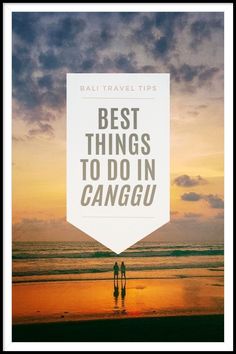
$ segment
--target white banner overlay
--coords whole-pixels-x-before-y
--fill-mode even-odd
[[[68,73],[67,78],[67,221],[118,254],[160,227],[170,220],[170,200],[169,189],[170,185],[169,156],[170,89],[169,74],[86,74]]]

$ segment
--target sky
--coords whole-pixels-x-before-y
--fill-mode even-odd
[[[223,241],[224,201],[223,179],[224,151],[224,79],[224,13],[18,13],[13,13],[13,59],[13,214],[13,240],[46,240],[50,241],[91,240],[90,238],[65,221],[66,209],[66,73],[70,72],[97,73],[155,73],[169,72],[171,82],[171,222],[146,237],[145,241]]]

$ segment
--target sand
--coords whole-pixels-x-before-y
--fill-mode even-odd
[[[62,281],[19,283],[13,284],[13,341],[20,341],[223,341],[223,277],[208,278],[202,277],[191,278],[153,279],[127,279],[126,283],[120,281],[114,286],[113,280],[96,280]]]

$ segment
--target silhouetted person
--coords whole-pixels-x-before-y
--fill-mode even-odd
[[[121,280],[124,276],[124,279],[126,279],[126,267],[123,261],[122,260],[121,267]]]
[[[115,279],[118,280],[119,272],[119,267],[116,261],[113,268],[114,272],[114,281]]]

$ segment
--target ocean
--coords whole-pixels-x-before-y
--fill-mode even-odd
[[[52,281],[72,279],[78,280],[105,279],[109,279],[113,278],[113,267],[115,260],[119,264],[124,260],[127,270],[127,277],[132,279],[178,277],[214,276],[217,271],[222,271],[224,266],[224,250],[223,243],[216,243],[212,244],[202,243],[172,243],[166,244],[155,242],[140,242],[118,255],[96,242],[13,242],[13,252],[12,256],[13,264],[13,282]]]

